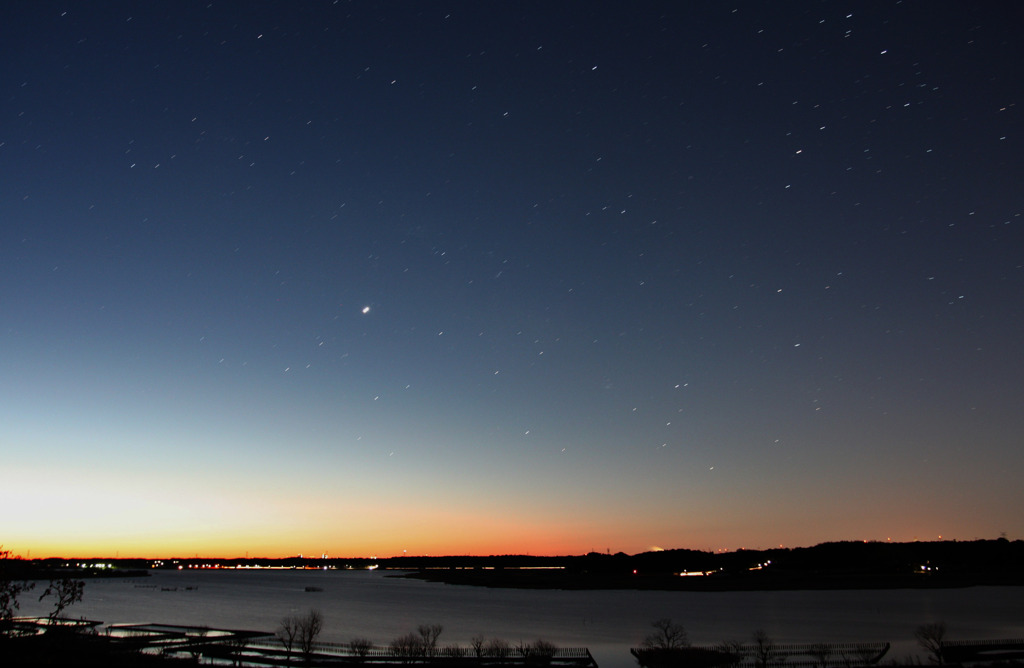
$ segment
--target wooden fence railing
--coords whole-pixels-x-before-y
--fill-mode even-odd
[[[1024,639],[998,639],[994,640],[963,640],[945,641],[941,643],[942,658],[945,663],[963,663],[997,661],[1024,660]]]
[[[523,664],[589,666],[597,667],[589,648],[555,648],[551,653],[540,653],[511,646],[505,651],[497,653],[484,651],[478,656],[472,648],[467,646],[440,646],[428,654],[421,651],[409,654],[397,653],[393,648],[384,646],[372,646],[355,652],[348,643],[316,642],[311,645],[312,654],[320,657],[349,658],[354,663],[381,663],[467,665]],[[276,653],[286,652],[285,646],[278,638],[258,638],[247,645],[247,649],[260,650]],[[301,654],[296,643],[292,648],[291,654],[297,656]]]
[[[307,652],[303,652],[298,641],[289,648],[278,638],[262,632],[155,624],[118,624],[109,626],[107,635],[121,646],[134,651],[158,652],[164,654],[200,656],[243,665],[277,667],[294,665],[307,662],[377,667],[400,665],[445,668],[509,667],[598,668],[588,648],[564,648],[508,645],[497,652],[483,652],[480,656],[469,646],[451,645],[439,647],[428,652],[421,650],[403,653],[390,646],[374,646],[354,648],[348,643],[316,642],[310,645]]]
[[[871,643],[783,643],[759,646],[751,644],[709,645],[690,646],[676,649],[635,648],[630,651],[644,668],[660,668],[684,664],[697,668],[778,668],[782,666],[789,668],[850,668],[876,665],[890,649],[890,644],[886,642]]]

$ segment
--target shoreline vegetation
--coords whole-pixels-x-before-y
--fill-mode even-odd
[[[409,568],[403,576],[450,584],[496,587],[578,589],[625,589],[713,591],[835,589],[874,589],[1024,585],[1024,541],[994,540],[895,543],[883,542],[834,542],[803,548],[785,548],[714,553],[682,549],[640,553],[636,555],[591,553],[583,556],[559,558],[501,557],[462,559],[453,556],[395,563]]]
[[[0,655],[6,668],[65,666],[72,668],[147,668],[151,666],[226,665],[278,668],[305,666],[368,668],[394,668],[418,665],[427,668],[599,668],[588,647],[563,648],[543,639],[515,645],[500,638],[474,637],[469,644],[439,644],[442,624],[424,624],[382,646],[360,636],[346,643],[319,642],[324,618],[315,608],[304,615],[284,617],[276,633],[156,624],[114,624],[100,630],[101,622],[60,618],[20,618],[4,622],[0,636]],[[640,668],[857,668],[922,666],[920,657],[887,658],[890,642],[831,643],[779,643],[762,630],[755,630],[747,641],[727,641],[712,645],[691,645],[684,626],[664,617],[651,623],[655,630],[629,651]],[[964,668],[1021,668],[1024,657],[1024,639],[945,641],[946,627],[941,621],[919,625],[913,636],[931,664]]]
[[[382,646],[360,636],[345,643],[319,641],[324,621],[320,611],[311,608],[306,614],[285,616],[275,632],[157,624],[113,624],[102,628],[102,622],[61,618],[15,618],[0,626],[0,658],[5,667],[61,666],[80,668],[96,666],[225,665],[285,668],[292,666],[346,666],[370,668],[394,668],[416,664],[436,668],[599,668],[587,647],[559,647],[543,639],[515,644],[501,638],[474,637],[469,644],[440,644],[439,639],[444,627],[439,624],[420,624],[416,630],[397,637]]]
[[[510,588],[564,589],[616,589],[694,591],[813,590],[931,588],[1024,585],[1024,541],[995,540],[920,542],[909,543],[855,542],[826,543],[806,548],[758,550],[742,550],[726,553],[711,553],[683,549],[641,553],[636,555],[591,553],[583,556],[560,559],[519,559],[486,558],[467,565],[456,558],[440,558],[417,564],[401,576],[448,584]]]

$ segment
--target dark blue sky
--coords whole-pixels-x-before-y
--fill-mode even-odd
[[[6,493],[19,508],[59,496],[0,537],[10,549],[48,551],[339,553],[640,551],[652,547],[736,548],[833,540],[1020,535],[1024,282],[1021,8],[1010,2],[602,3],[453,2],[24,2],[0,8],[3,105],[0,110],[0,448],[16,482]]]

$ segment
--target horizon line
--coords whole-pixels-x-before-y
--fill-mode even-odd
[[[309,555],[299,553],[282,556],[256,555],[215,556],[196,553],[190,556],[179,555],[171,556],[121,556],[117,550],[114,556],[53,555],[32,557],[30,549],[23,555],[10,553],[7,558],[28,561],[62,560],[67,561],[186,561],[252,561],[256,560],[277,561],[297,560],[308,561],[381,561],[405,559],[455,559],[459,558],[478,559],[517,558],[544,559],[562,559],[586,557],[593,555],[614,557],[619,556],[633,557],[645,554],[682,551],[719,555],[743,552],[766,552],[771,551],[809,549],[825,545],[844,544],[878,544],[901,545],[933,543],[956,543],[1004,541],[1018,543],[1021,539],[1010,539],[1004,535],[994,538],[981,538],[963,539],[938,537],[930,540],[895,541],[891,539],[850,539],[826,541],[809,545],[760,547],[711,550],[679,547],[675,548],[659,548],[633,553],[590,550],[586,553],[564,554],[492,553],[397,554],[388,556],[370,555],[331,556],[326,552],[319,555]]]

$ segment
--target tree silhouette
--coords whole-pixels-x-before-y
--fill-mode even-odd
[[[71,605],[82,600],[85,582],[81,580],[75,580],[71,578],[63,578],[55,580],[51,580],[48,586],[40,596],[39,601],[52,595],[57,599],[53,610],[48,617],[51,625],[57,621],[64,610]]]
[[[655,621],[650,625],[657,630],[644,638],[642,645],[643,649],[666,650],[675,650],[689,646],[688,636],[682,624],[675,623],[669,618],[662,618]]]
[[[946,632],[945,622],[939,621],[921,625],[915,630],[914,635],[918,645],[928,653],[932,662],[941,665],[943,664],[943,642]]]
[[[776,652],[774,642],[764,630],[759,629],[753,633],[753,647],[754,655],[757,665],[761,668],[768,668],[771,661],[775,656]]]
[[[370,650],[373,646],[372,641],[364,637],[358,637],[350,640],[348,644],[350,652],[356,657],[358,662],[361,663],[365,660],[368,655]]]
[[[196,639],[189,643],[186,648],[188,652],[192,657],[194,662],[199,663],[203,650],[203,645],[202,640],[209,635],[210,629],[208,626],[201,626],[196,628],[190,637]]]
[[[550,663],[557,651],[557,646],[549,641],[542,639],[538,639],[528,647],[528,653],[523,656],[527,658],[529,663],[542,665]]]
[[[35,583],[21,582],[16,582],[12,579],[14,575],[14,566],[10,551],[0,549],[0,634],[6,633],[15,613],[20,607],[18,598],[21,594],[34,588]]]
[[[422,652],[422,639],[416,634],[411,632],[395,638],[389,643],[389,650],[392,655],[406,663],[419,656]]]
[[[294,645],[299,634],[299,619],[290,615],[283,618],[280,623],[277,634],[285,648],[286,652],[286,659],[290,662],[291,655]]]
[[[323,628],[323,617],[321,612],[316,609],[310,609],[306,614],[298,619],[298,630],[297,639],[302,653],[307,663],[311,662],[314,647],[316,640]]]
[[[250,638],[243,634],[237,634],[232,636],[228,639],[227,644],[235,666],[241,666],[244,658],[244,652],[250,642]]]
[[[438,638],[443,630],[442,624],[420,624],[417,629],[421,642],[421,649],[424,655],[429,658],[435,656],[436,652]]]
[[[485,649],[486,656],[502,660],[508,657],[511,652],[511,646],[509,642],[500,638],[494,638],[487,642]]]
[[[742,662],[746,652],[744,645],[741,641],[733,640],[727,640],[720,643],[716,646],[716,650],[722,654],[725,661],[725,665],[733,666],[737,666]]]

